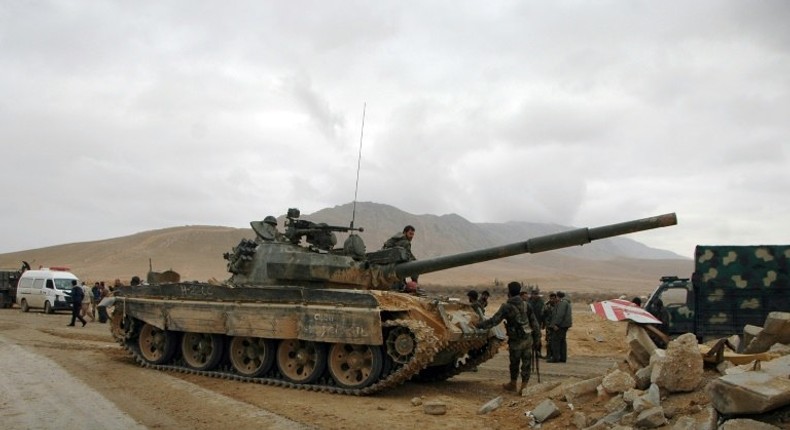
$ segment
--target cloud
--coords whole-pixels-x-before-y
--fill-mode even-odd
[[[314,1],[282,3],[148,2],[129,3],[8,3],[0,11],[0,156],[6,167],[0,173],[10,205],[0,213],[0,252],[115,236],[187,223],[246,227],[248,220],[298,207],[305,213],[353,200],[360,161],[358,199],[393,205],[412,213],[457,214],[476,222],[528,221],[591,226],[676,211],[681,225],[633,237],[648,244],[690,256],[696,243],[787,243],[790,239],[787,171],[790,101],[787,2],[738,2],[512,2],[351,2],[340,5]],[[363,104],[366,108],[360,160]]]

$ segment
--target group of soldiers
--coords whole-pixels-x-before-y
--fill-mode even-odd
[[[508,338],[510,382],[502,385],[505,390],[521,392],[526,386],[530,378],[533,358],[546,358],[549,363],[564,363],[567,359],[567,332],[572,324],[571,304],[562,291],[550,293],[548,302],[544,302],[537,286],[523,293],[520,282],[510,282],[507,287],[508,299],[491,318],[485,319],[484,309],[475,290],[467,293],[470,303],[483,320],[476,325],[479,330],[488,330],[504,320]],[[547,348],[545,355],[541,354],[541,335],[544,331]],[[518,385],[519,374],[522,382]]]

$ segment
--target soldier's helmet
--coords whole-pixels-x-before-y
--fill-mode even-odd
[[[266,216],[263,221],[264,223],[269,224],[275,226],[277,225],[277,219],[274,217],[270,215],[268,216]]]

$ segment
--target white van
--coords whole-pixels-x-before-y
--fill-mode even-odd
[[[16,302],[23,312],[27,312],[32,308],[43,309],[45,313],[51,314],[58,310],[70,310],[72,301],[70,293],[72,288],[72,281],[79,283],[79,279],[66,268],[55,267],[36,270],[28,270],[23,273],[18,282]]]

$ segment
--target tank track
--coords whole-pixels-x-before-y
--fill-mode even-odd
[[[469,351],[470,353],[463,362],[442,366],[437,366],[437,368],[427,368],[416,378],[421,382],[433,382],[444,381],[464,372],[471,371],[481,364],[493,358],[498,352],[503,341],[495,337],[490,337],[486,343],[481,347],[470,342],[460,342],[452,347],[458,354],[464,351]]]
[[[177,372],[274,386],[328,393],[360,396],[373,394],[402,384],[416,375],[430,364],[435,356],[446,344],[435,336],[433,330],[422,322],[413,320],[393,320],[382,323],[386,327],[393,327],[400,326],[408,328],[415,335],[416,347],[412,357],[407,363],[393,369],[379,381],[369,386],[358,389],[351,389],[334,386],[331,378],[323,378],[319,384],[298,384],[274,377],[247,377],[234,373],[229,365],[222,369],[206,371],[195,370],[185,366],[180,359],[171,364],[152,364],[145,360],[140,352],[136,341],[140,323],[132,323],[120,312],[113,312],[110,329],[117,342],[126,349],[140,366],[157,370]]]

